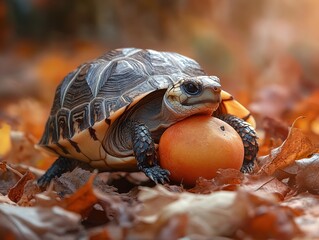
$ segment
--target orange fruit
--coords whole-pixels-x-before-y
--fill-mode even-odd
[[[190,117],[175,124],[168,128],[161,137],[159,144],[159,157],[161,167],[170,171],[170,180],[176,183],[182,183],[187,186],[191,186],[195,185],[197,178],[202,177],[208,179],[212,179],[216,174],[217,170],[221,168],[227,168],[240,169],[243,163],[244,151],[242,140],[236,131],[229,125],[221,120],[214,117],[203,115],[198,115]]]

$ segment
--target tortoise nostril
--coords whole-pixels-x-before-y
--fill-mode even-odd
[[[216,86],[214,86],[213,89],[214,92],[219,93],[221,90],[221,88]]]

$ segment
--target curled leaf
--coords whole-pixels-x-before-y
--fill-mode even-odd
[[[277,170],[282,169],[294,163],[294,161],[308,156],[315,152],[316,148],[311,141],[300,129],[292,127],[289,132],[288,136],[281,146],[273,150],[269,155],[265,156],[259,158],[259,161],[267,162],[261,169],[269,175],[271,175]]]
[[[26,184],[29,180],[34,180],[35,178],[35,177],[31,172],[27,171],[23,176],[16,184],[16,185],[12,187],[9,191],[8,196],[11,200],[17,203],[21,198],[23,194],[24,188]]]

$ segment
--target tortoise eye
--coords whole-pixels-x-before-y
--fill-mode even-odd
[[[187,94],[192,95],[198,95],[201,91],[201,87],[197,84],[191,82],[187,82],[189,83],[186,83],[182,85],[183,89]]]

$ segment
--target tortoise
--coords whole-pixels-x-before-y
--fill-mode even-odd
[[[219,78],[215,76],[208,76],[197,62],[187,57],[177,53],[133,48],[125,48],[112,50],[92,61],[83,64],[66,76],[57,88],[49,117],[47,121],[43,135],[37,147],[58,156],[56,160],[43,176],[38,179],[38,184],[42,186],[48,184],[53,178],[73,169],[79,165],[85,165],[103,171],[142,171],[152,180],[156,183],[169,181],[169,171],[159,166],[156,148],[162,133],[173,124],[194,114],[208,114],[221,119],[231,125],[239,134],[243,140],[245,155],[241,172],[248,172],[252,170],[258,150],[257,138],[254,130],[255,122],[249,111],[233,98],[232,95],[222,90]]]

